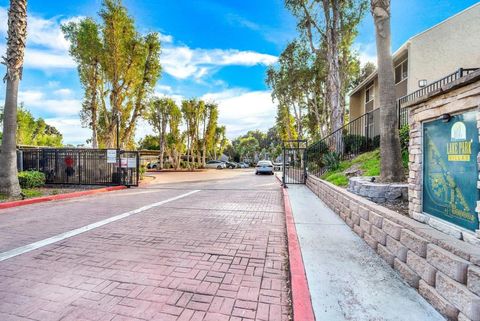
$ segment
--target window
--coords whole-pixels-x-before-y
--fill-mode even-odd
[[[408,60],[405,60],[399,64],[395,67],[395,84],[396,84],[408,78]]]
[[[374,90],[373,83],[367,87],[365,97],[365,103],[367,103],[373,100],[374,98]]]

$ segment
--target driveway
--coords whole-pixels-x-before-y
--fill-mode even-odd
[[[272,176],[255,176],[252,171],[241,170],[225,171],[200,173],[179,173],[157,174],[153,184],[144,187],[74,199],[32,205],[0,211],[0,321],[17,320],[197,320],[234,321],[247,320],[288,320],[290,315],[289,295],[287,281],[287,258],[284,217],[279,183]]]

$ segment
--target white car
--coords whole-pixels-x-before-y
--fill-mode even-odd
[[[256,168],[255,174],[257,175],[262,174],[266,174],[273,175],[274,173],[274,167],[272,162],[267,160],[262,160],[257,163]]]
[[[207,168],[218,169],[224,169],[226,168],[226,164],[224,162],[217,160],[212,160],[207,162],[205,167]]]

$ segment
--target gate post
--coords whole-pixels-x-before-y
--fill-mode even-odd
[[[304,156],[303,154],[304,164],[303,163],[304,178],[303,183],[306,184],[306,181],[308,177],[307,166],[308,162],[307,157],[307,153],[308,145],[309,144],[305,143],[305,149],[303,151]]]

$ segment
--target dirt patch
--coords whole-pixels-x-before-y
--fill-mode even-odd
[[[394,211],[405,216],[409,216],[409,205],[408,201],[398,201],[396,202],[386,202],[379,205],[381,205],[388,208],[389,209]]]

